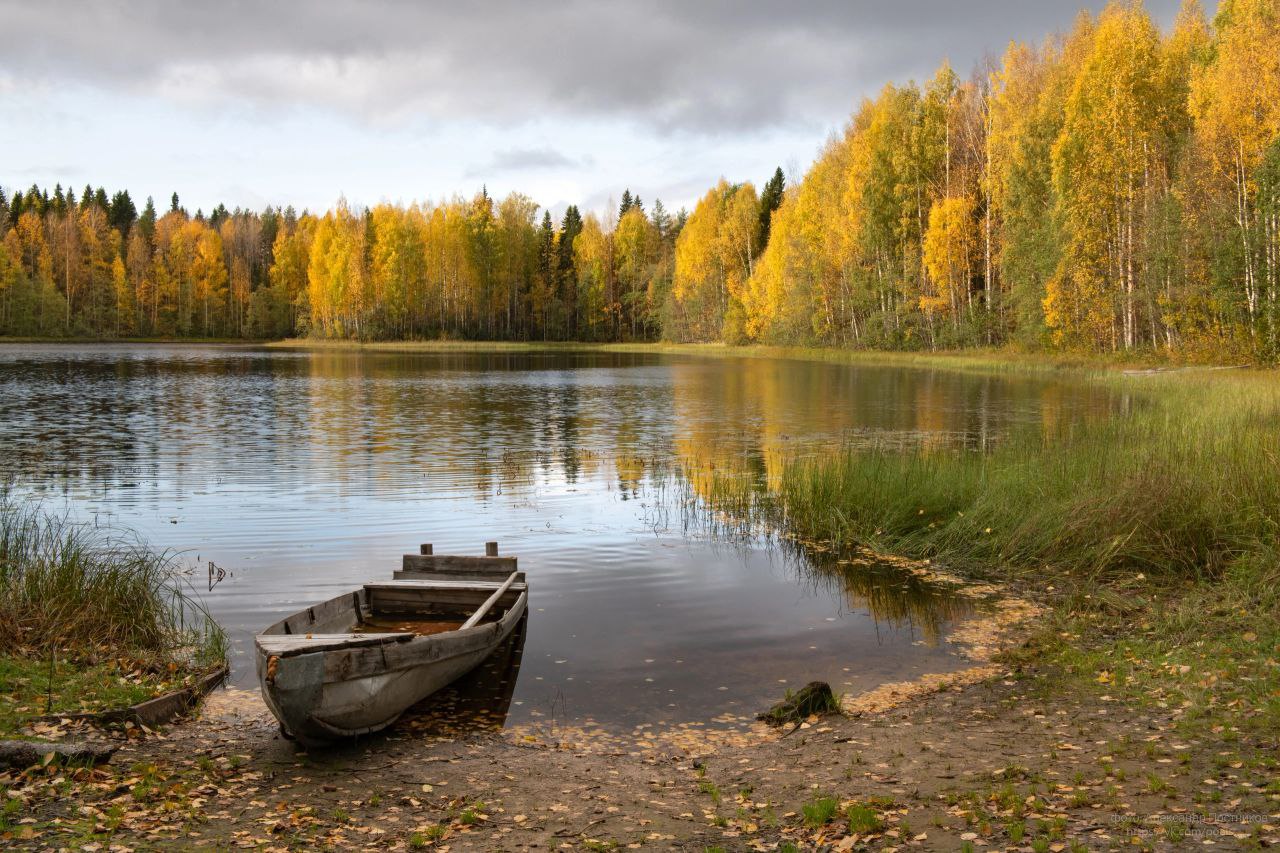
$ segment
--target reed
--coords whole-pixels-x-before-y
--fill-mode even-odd
[[[1010,436],[994,451],[882,448],[848,449],[820,458],[795,460],[787,466],[776,491],[765,495],[729,478],[718,484],[713,501],[733,513],[764,514],[771,523],[803,539],[865,545],[886,552],[939,560],[956,569],[984,575],[1029,572],[1097,577],[1128,573],[1187,578],[1251,577],[1254,590],[1274,604],[1280,512],[1280,378],[1273,374],[1196,372],[1156,375],[1095,377],[1092,381],[1112,383],[1133,396],[1129,413],[1056,431],[1024,431]]]
[[[185,665],[219,663],[225,656],[225,637],[189,591],[172,554],[156,553],[135,535],[92,527],[0,494],[0,655],[41,656],[55,652],[90,659],[126,654]]]

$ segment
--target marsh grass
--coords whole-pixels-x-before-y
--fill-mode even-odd
[[[850,450],[788,464],[774,493],[763,495],[732,479],[718,484],[712,501],[740,513],[763,513],[776,525],[803,539],[867,546],[912,557],[936,559],[956,569],[982,574],[1034,571],[1088,578],[1112,576],[1123,572],[1169,578],[1235,577],[1273,605],[1277,579],[1277,521],[1280,517],[1280,379],[1271,374],[1193,373],[1095,378],[1134,398],[1128,413],[1056,430],[1014,433],[989,454],[960,450],[880,448]]]
[[[1269,737],[1280,725],[1280,672],[1273,664],[1280,639],[1280,375],[1275,372],[1182,371],[1164,374],[1107,374],[1084,377],[1129,397],[1121,413],[1102,419],[1008,435],[991,451],[884,448],[854,449],[786,464],[772,492],[728,476],[712,484],[710,502],[723,512],[758,519],[796,539],[799,546],[837,551],[856,546],[935,562],[956,573],[1039,589],[1052,605],[1025,648],[1008,652],[1011,662],[1039,660],[1053,665],[1054,677],[1035,682],[1037,690],[1099,691],[1138,705],[1181,708],[1178,726],[1185,734],[1215,738],[1223,731],[1247,738]]]
[[[125,655],[147,660],[156,666],[174,664],[184,668],[219,663],[226,657],[223,633],[190,593],[172,555],[155,552],[135,536],[74,522],[64,516],[51,514],[38,505],[22,504],[0,493],[0,654],[42,658],[49,655],[92,661]]]

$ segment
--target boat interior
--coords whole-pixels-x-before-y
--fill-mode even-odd
[[[524,573],[518,571],[516,558],[493,555],[481,557],[433,556],[426,544],[421,554],[404,556],[402,567],[390,581],[366,583],[362,588],[292,614],[267,628],[258,637],[258,644],[270,655],[283,656],[404,641],[461,630],[501,619],[527,589]]]

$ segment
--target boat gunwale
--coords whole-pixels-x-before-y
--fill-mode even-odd
[[[283,627],[289,619],[308,612],[311,608],[304,608],[275,623],[255,636],[255,650],[259,658],[264,661],[273,656],[283,659],[313,654],[326,656],[393,647],[403,656],[407,657],[436,645],[441,645],[477,635],[480,631],[491,630],[496,626],[501,626],[495,633],[499,638],[507,632],[506,626],[513,618],[518,619],[527,611],[528,593],[527,589],[520,591],[515,602],[497,619],[451,630],[427,635],[415,635],[407,640],[395,637],[389,637],[380,642],[371,643],[354,640],[349,644],[311,650],[304,647],[282,653],[268,651],[257,641],[260,636],[292,636],[284,632]],[[353,594],[349,591],[312,607],[320,607],[345,599],[349,606],[354,600]],[[429,662],[414,663],[406,662],[399,666],[389,667],[387,672],[424,665]],[[363,599],[363,588],[353,591]],[[498,645],[500,638],[492,644]],[[282,630],[274,631],[278,626]]]

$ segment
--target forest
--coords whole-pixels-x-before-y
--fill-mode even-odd
[[[1006,345],[1100,353],[1153,352],[1191,360],[1277,361],[1280,350],[1280,1],[1222,0],[1212,17],[1190,0],[1164,33],[1140,3],[1116,3],[1038,44],[1016,43],[963,78],[945,61],[925,83],[892,83],[862,103],[804,174],[787,181],[780,168],[760,186],[721,179],[686,214],[625,191],[617,208],[584,214],[571,205],[559,219],[520,193],[356,209],[343,201],[321,214],[292,209],[186,211],[175,192],[163,214],[149,198],[141,211],[125,190],[44,188],[0,191],[0,335],[49,337],[324,338],[639,341],[653,339],[908,349]]]

